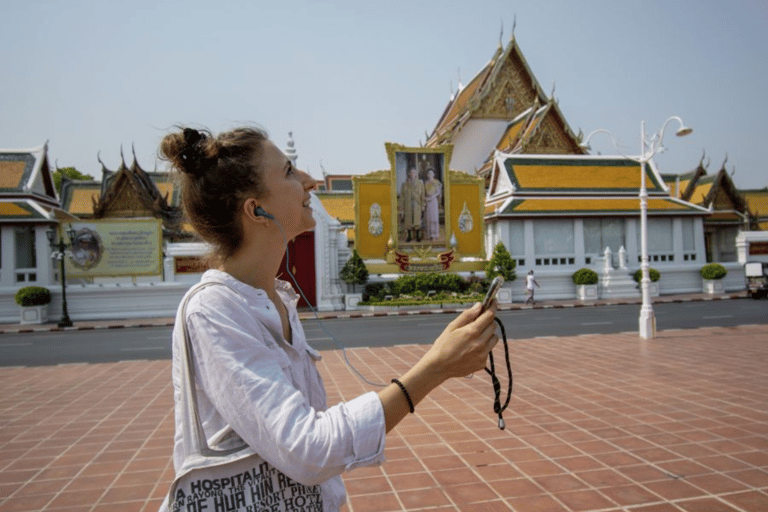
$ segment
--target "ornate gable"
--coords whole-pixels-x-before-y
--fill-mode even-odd
[[[537,101],[541,103],[546,100],[540,92],[538,84],[528,68],[513,38],[508,47],[497,62],[495,67],[481,92],[481,96],[474,101],[478,106],[474,113],[475,118],[511,119],[517,116]]]
[[[192,233],[184,233],[181,208],[173,204],[177,198],[168,173],[147,172],[136,162],[135,154],[131,167],[127,167],[123,159],[117,171],[109,171],[102,162],[102,172],[101,193],[93,206],[93,217],[97,219],[108,218],[141,218],[152,217],[162,219],[164,235],[174,241],[188,238]]]
[[[513,37],[505,49],[499,48],[490,62],[472,79],[467,87],[461,89],[451,99],[427,143],[428,148],[443,144],[455,144],[455,156],[464,154],[459,133],[471,120],[474,133],[495,133],[496,143],[488,143],[486,158],[473,161],[474,168],[478,173],[487,177],[495,151],[535,154],[584,154],[577,136],[571,131],[554,97],[547,99]],[[501,120],[509,123],[506,129],[493,128]],[[476,123],[486,123],[487,131],[483,132]],[[477,153],[479,148],[466,149],[466,154]],[[477,144],[477,138],[469,137],[473,144]]]

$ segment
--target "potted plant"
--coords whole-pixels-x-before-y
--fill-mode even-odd
[[[369,273],[365,264],[356,249],[353,249],[353,253],[340,272],[340,278],[346,283],[352,285],[353,293],[349,293],[345,295],[345,309],[352,310],[357,308],[357,304],[362,300],[362,294],[356,293],[356,285],[364,285],[368,282]]]
[[[593,300],[597,299],[597,291],[598,275],[594,270],[587,268],[582,268],[574,273],[572,277],[573,281],[577,286],[577,296],[579,300]]]
[[[48,315],[48,306],[51,301],[51,293],[47,288],[36,286],[30,286],[19,289],[15,295],[15,301],[20,307],[20,312],[21,324],[41,324],[47,321]]]
[[[495,277],[499,275],[506,281],[497,295],[497,301],[500,303],[512,303],[512,295],[511,282],[516,280],[516,263],[502,242],[498,242],[495,247],[491,258],[487,264],[485,270],[487,279],[489,283]]]
[[[722,279],[727,275],[727,271],[720,263],[711,263],[702,267],[700,270],[702,277],[702,292],[710,294],[723,293],[724,289]]]
[[[660,278],[660,274],[658,270],[649,267],[649,277],[651,282],[649,284],[649,291],[651,296],[659,296],[659,290],[657,282],[658,282]],[[642,274],[642,269],[638,269],[633,275],[634,281],[638,283],[638,286],[641,286]]]

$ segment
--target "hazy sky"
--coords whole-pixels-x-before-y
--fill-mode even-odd
[[[649,134],[658,131],[669,116],[678,115],[694,128],[694,134],[677,140],[672,123],[665,139],[667,151],[655,159],[662,173],[679,173],[693,170],[706,150],[710,175],[717,172],[728,154],[727,168],[739,188],[762,188],[768,184],[768,0],[472,0],[367,2],[363,0],[200,1],[136,0],[130,1],[25,0],[5,4],[0,43],[0,148],[30,148],[48,141],[51,160],[100,178],[97,153],[110,169],[119,167],[121,146],[130,165],[132,144],[142,168],[153,170],[159,141],[175,124],[189,124],[217,131],[250,122],[263,126],[282,148],[292,130],[301,167],[320,178],[322,165],[328,173],[364,173],[388,167],[384,141],[418,146],[433,129],[459,80],[466,85],[492,56],[501,39],[506,47],[516,15],[515,39],[547,95],[553,86],[562,111],[574,132],[603,128],[612,132],[630,154],[638,154],[641,120]],[[591,147],[605,154],[616,154],[606,137],[596,136]]]

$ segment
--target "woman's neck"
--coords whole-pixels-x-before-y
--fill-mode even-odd
[[[284,255],[284,250],[279,252],[269,251],[247,250],[243,249],[228,259],[221,265],[220,269],[238,280],[255,288],[264,290],[273,301],[277,297],[275,279],[279,270],[280,263]],[[270,247],[266,245],[261,247]]]

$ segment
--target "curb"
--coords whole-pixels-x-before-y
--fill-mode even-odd
[[[74,325],[70,327],[59,327],[55,324],[30,326],[22,326],[18,324],[12,324],[0,325],[0,334],[15,334],[45,332],[61,332],[91,330],[157,327],[173,327],[175,318],[164,318],[149,322],[145,319],[134,322],[127,320],[87,321],[80,325]],[[424,315],[457,314],[464,310],[458,308],[412,310],[372,312],[334,312],[314,314],[310,312],[300,312],[298,317],[302,320],[311,320],[317,317],[321,319],[346,319]],[[619,299],[615,301],[573,302],[545,303],[529,305],[517,304],[507,304],[498,306],[499,311],[522,311],[526,310],[612,306],[621,305],[638,305],[643,302],[639,299]],[[737,293],[711,296],[707,295],[658,297],[653,300],[653,304],[731,300],[747,298],[746,293]]]

